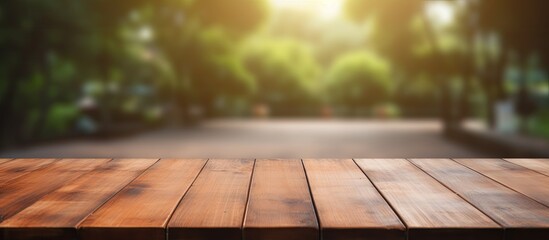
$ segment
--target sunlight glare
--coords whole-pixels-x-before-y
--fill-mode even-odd
[[[440,27],[444,27],[449,25],[453,22],[455,13],[454,10],[453,6],[449,3],[444,1],[431,1],[427,3],[426,8],[426,12],[431,21],[436,25]]]
[[[318,16],[327,19],[333,19],[340,16],[343,0],[271,0],[272,6],[278,8],[288,8],[311,11],[318,14]]]
[[[152,28],[148,26],[143,26],[138,29],[137,35],[139,39],[146,42],[151,40],[154,38],[154,34]]]

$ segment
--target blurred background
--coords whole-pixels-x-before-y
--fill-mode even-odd
[[[543,0],[517,1],[513,0],[251,0],[9,0],[0,2],[0,157],[386,157],[549,157],[549,30],[545,16],[549,4]]]

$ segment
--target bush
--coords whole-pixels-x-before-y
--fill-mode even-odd
[[[390,99],[393,86],[393,82],[391,79],[391,72],[389,63],[384,59],[371,52],[355,52],[341,56],[335,61],[329,71],[325,87],[326,94],[329,98],[328,101],[336,106],[347,106],[353,109],[371,108],[375,105],[385,103]]]
[[[47,116],[44,130],[45,132],[45,136],[63,136],[69,134],[72,129],[73,124],[79,114],[78,108],[73,104],[67,104],[59,103],[52,106]]]
[[[251,45],[244,51],[243,56],[246,67],[254,77],[257,84],[257,91],[254,100],[257,103],[267,104],[273,115],[291,115],[308,113],[318,101],[319,79],[320,68],[314,57],[313,52],[308,46],[296,41],[290,40],[276,40],[272,41],[262,41],[255,45]]]

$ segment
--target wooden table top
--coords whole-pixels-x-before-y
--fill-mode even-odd
[[[0,240],[45,239],[126,240],[158,240],[162,239],[193,240],[209,239],[330,240],[432,240],[549,239],[549,159],[0,159]]]

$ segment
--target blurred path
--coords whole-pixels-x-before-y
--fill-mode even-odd
[[[441,126],[436,120],[407,121],[320,120],[217,120],[206,122],[195,128],[165,129],[109,140],[78,140],[47,144],[23,149],[11,150],[0,153],[0,157],[134,157],[138,158],[161,157],[193,158],[195,157],[212,158],[319,158],[377,157],[381,158],[414,157],[487,157],[486,155],[448,141],[441,136]]]

